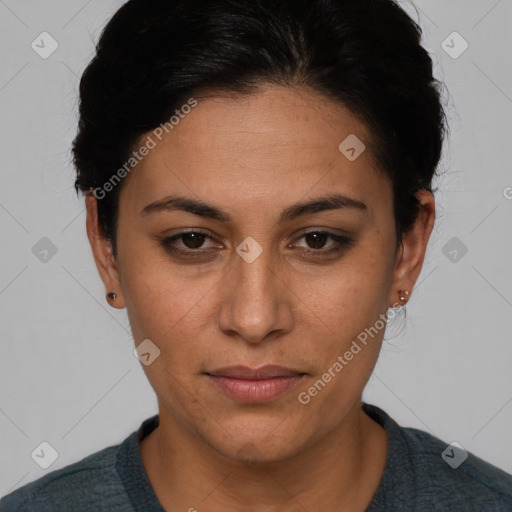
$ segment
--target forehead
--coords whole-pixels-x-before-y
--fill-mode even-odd
[[[309,194],[327,193],[336,190],[358,199],[365,196],[368,201],[382,193],[383,177],[374,165],[369,131],[361,121],[342,105],[307,90],[269,86],[249,95],[230,95],[194,96],[198,104],[187,114],[182,114],[174,127],[158,137],[151,131],[142,138],[151,137],[156,144],[128,176],[125,195],[131,196],[128,204],[141,207],[166,195],[178,192],[204,199],[213,198],[218,203],[250,201],[262,207],[269,203],[286,201],[288,196],[298,199]]]

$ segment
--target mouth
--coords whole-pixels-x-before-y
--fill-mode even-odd
[[[205,373],[217,389],[230,398],[237,401],[247,403],[261,403],[270,401],[275,399],[296,386],[308,374],[294,369],[273,365],[268,365],[258,368],[252,368],[244,366],[234,366],[222,368],[209,372]]]

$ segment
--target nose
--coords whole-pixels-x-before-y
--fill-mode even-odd
[[[234,259],[233,267],[226,277],[226,284],[217,315],[219,328],[227,335],[234,337],[251,344],[256,344],[291,331],[293,324],[293,310],[292,306],[293,294],[284,281],[284,276],[280,275],[278,266],[268,251],[264,251],[256,260],[249,263],[237,255]]]

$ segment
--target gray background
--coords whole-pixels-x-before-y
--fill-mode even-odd
[[[86,238],[83,200],[76,197],[73,187],[74,174],[69,149],[76,130],[78,78],[93,54],[94,45],[105,22],[124,3],[118,0],[0,0],[0,68],[1,157],[0,224],[1,228],[0,277],[1,378],[0,393],[0,495],[4,495],[26,483],[109,445],[118,443],[157,410],[156,399],[134,354],[126,312],[111,309],[104,300],[104,291]],[[426,0],[400,3],[424,28],[424,44],[433,57],[437,74],[448,87],[451,139],[447,142],[441,168],[445,172],[436,195],[438,216],[422,273],[407,308],[407,321],[400,317],[390,324],[379,362],[364,394],[364,400],[382,407],[401,424],[428,431],[449,443],[453,442],[512,473],[512,335],[512,274],[510,267],[512,248],[512,175],[510,162],[512,98],[511,48],[512,5],[509,0]],[[59,456],[48,469],[39,468],[30,455],[45,440],[57,450]],[[58,42],[58,49],[45,60],[30,45],[45,30]],[[470,46],[458,59],[447,54],[442,46],[444,40],[457,53],[462,48],[460,39],[447,36],[457,30]],[[38,242],[46,236],[56,247],[56,255],[42,253]]]

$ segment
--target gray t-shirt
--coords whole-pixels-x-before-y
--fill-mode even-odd
[[[469,453],[467,458],[456,468],[461,452],[448,447],[446,443],[427,433],[416,429],[401,427],[381,409],[375,406],[363,403],[363,410],[386,429],[388,440],[388,454],[383,476],[376,494],[366,512],[428,512],[439,511],[462,512],[512,512],[512,476]],[[160,418],[156,415],[145,420],[140,427],[124,440],[121,444],[105,448],[61,469],[55,470],[33,482],[27,484],[4,497],[0,502],[0,512],[86,512],[97,511],[120,512],[164,512],[153,490],[146,474],[139,451],[139,441],[157,427]]]

